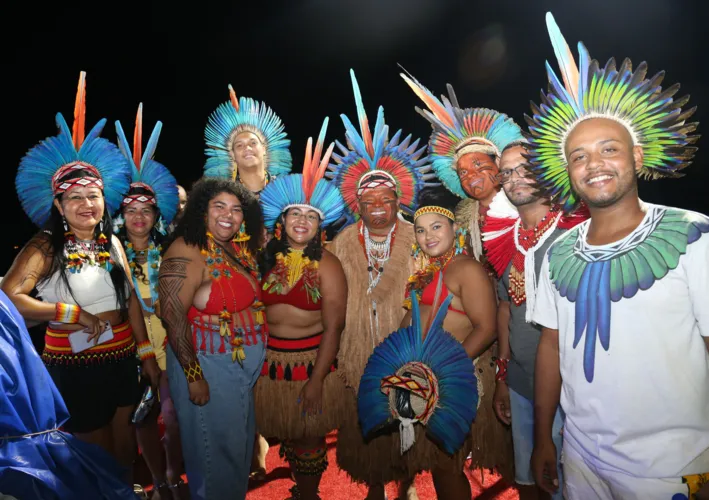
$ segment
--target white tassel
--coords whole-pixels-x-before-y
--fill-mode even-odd
[[[417,421],[417,419],[411,419],[399,417],[400,423],[400,435],[401,453],[402,455],[408,450],[412,447],[415,441],[415,434],[414,425]]]
[[[526,305],[525,322],[531,323],[535,305],[537,289],[537,282],[535,266],[535,251],[542,246],[555,230],[563,213],[559,213],[550,228],[544,233],[536,244],[528,250],[524,250],[519,243],[519,227],[522,219],[518,219],[514,227],[514,242],[516,247],[524,256],[524,266]]]

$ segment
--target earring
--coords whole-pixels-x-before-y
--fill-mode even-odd
[[[99,225],[99,229],[102,234],[103,231],[103,220],[101,220]]]
[[[238,232],[233,239],[233,241],[239,243],[244,242],[250,240],[250,236],[246,233],[245,224],[243,221]]]
[[[65,232],[66,234],[69,230],[68,227],[67,222],[64,216],[62,216],[63,224]]]
[[[327,238],[326,231],[323,229],[320,230],[321,242],[321,246],[323,246],[324,247],[327,241]]]
[[[464,228],[460,228],[456,231],[455,242],[455,255],[464,254],[462,253],[467,253],[466,243],[467,235],[467,230]]]
[[[274,232],[274,236],[277,240],[281,240],[282,232],[282,225],[279,221],[276,225]]]

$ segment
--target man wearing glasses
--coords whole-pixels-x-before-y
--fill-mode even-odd
[[[540,271],[544,255],[549,245],[567,229],[584,220],[585,216],[564,217],[558,207],[551,206],[548,199],[538,196],[534,179],[527,170],[526,150],[527,144],[523,141],[515,141],[506,146],[501,155],[497,178],[507,198],[498,195],[491,204],[483,231],[484,247],[490,263],[500,278],[498,282],[498,332],[499,354],[495,393],[493,403],[497,416],[512,428],[515,463],[515,480],[518,484],[522,500],[539,498],[530,466],[534,431],[533,379],[537,347],[540,339],[541,327],[530,322],[536,295],[536,277]],[[561,430],[563,421],[561,411],[557,410],[553,427],[553,435],[557,450],[561,451]],[[562,498],[560,489],[552,498]]]

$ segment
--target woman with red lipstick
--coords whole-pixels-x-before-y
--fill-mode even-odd
[[[175,239],[164,255],[159,272],[160,315],[168,333],[167,371],[171,394],[178,418],[190,493],[193,500],[204,499],[245,498],[255,435],[253,388],[262,369],[268,332],[261,296],[261,276],[254,256],[262,245],[263,223],[258,200],[243,185],[225,179],[201,179],[193,187],[183,216],[173,235]]]
[[[478,380],[493,368],[480,357],[496,339],[496,299],[486,271],[480,263],[466,254],[465,233],[456,224],[453,212],[457,201],[454,196],[441,188],[427,188],[422,191],[419,200],[419,207],[414,216],[414,228],[416,239],[413,254],[417,270],[408,280],[406,306],[410,307],[413,294],[417,297],[420,307],[421,324],[428,325],[438,307],[451,294],[452,298],[443,322],[443,329],[453,335],[462,345],[468,355],[475,363]],[[474,441],[472,431],[465,443],[451,458],[433,442],[425,438],[425,429],[417,425],[417,437],[413,446],[406,454],[406,463],[412,475],[421,470],[428,470],[432,472],[438,498],[471,498],[470,486],[462,468],[469,454],[473,452],[473,463],[484,462],[487,457],[481,456],[480,450],[487,448]],[[498,423],[480,414],[472,428],[485,428]],[[409,326],[411,322],[411,310],[402,321],[402,326]],[[486,435],[476,429],[476,436]],[[478,391],[482,391],[478,381]]]
[[[69,128],[61,114],[57,115],[58,135],[47,139],[31,150],[21,161],[16,182],[21,204],[34,223],[46,229],[32,239],[20,253],[2,282],[2,288],[27,320],[49,321],[42,357],[65,402],[71,417],[64,427],[82,440],[100,445],[110,453],[125,467],[131,467],[135,456],[135,435],[130,419],[139,395],[136,358],[136,343],[143,346],[148,339],[137,296],[132,291],[126,257],[117,238],[104,236],[111,228],[111,212],[118,208],[123,194],[128,190],[129,167],[125,159],[114,145],[99,137],[106,120],[102,120],[85,135],[85,72],[80,77],[73,128]],[[142,374],[156,387],[160,373],[149,343],[137,353],[142,361]],[[29,295],[35,287],[38,291],[39,301]]]
[[[296,481],[292,498],[317,499],[320,479],[327,466],[325,435],[340,425],[345,409],[342,396],[346,389],[343,381],[335,372],[340,338],[345,322],[347,299],[347,284],[340,260],[322,247],[325,227],[339,219],[344,209],[344,200],[335,186],[322,178],[334,145],[330,146],[320,160],[327,124],[326,119],[313,155],[312,138],[308,142],[303,173],[280,177],[265,187],[260,198],[267,228],[275,230],[274,237],[268,244],[262,260],[264,301],[269,319],[270,336],[264,365],[255,393],[257,427],[262,436],[279,438]]]
[[[178,426],[165,372],[166,368],[166,332],[157,314],[158,306],[158,275],[166,229],[174,218],[179,202],[177,183],[171,173],[161,164],[152,160],[163,123],[157,122],[149,140],[147,149],[143,152],[142,135],[142,102],[137,113],[132,152],[120,122],[116,121],[116,132],[122,151],[131,164],[133,176],[131,185],[123,198],[119,217],[115,219],[114,228],[125,247],[133,281],[144,316],[150,342],[144,346],[152,348],[161,371],[159,387],[159,405],[155,404],[152,410],[136,427],[138,443],[146,463],[151,472],[155,489],[154,500],[164,500],[176,497],[181,484],[182,458]],[[161,413],[165,424],[164,447],[160,440],[157,417]]]

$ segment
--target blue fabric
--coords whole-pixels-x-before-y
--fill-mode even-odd
[[[111,456],[98,446],[82,442],[71,435],[57,430],[69,417],[65,404],[39,356],[34,349],[22,317],[6,295],[0,290],[0,492],[20,499],[67,500],[80,498],[103,499],[124,499],[137,498],[131,487],[120,479],[126,473]],[[20,437],[45,431],[52,431],[26,437]]]
[[[533,402],[510,388],[511,427],[512,431],[515,463],[515,482],[521,485],[530,485],[535,484],[531,469],[531,459],[534,443],[534,406]],[[556,493],[552,496],[552,500],[562,500],[563,480],[562,470],[559,464],[562,451],[562,438],[563,416],[560,406],[555,414],[552,431],[552,437],[557,453],[557,470],[559,482],[559,487]]]
[[[255,434],[255,422],[253,388],[260,374],[265,355],[265,346],[261,343],[244,347],[246,356],[242,367],[232,360],[231,352],[216,354],[197,353],[197,357],[209,386],[210,396],[209,402],[203,406],[197,406],[190,401],[188,386],[183,370],[172,349],[168,347],[167,368],[171,394],[179,422],[185,466],[192,500],[244,499],[246,495]]]

